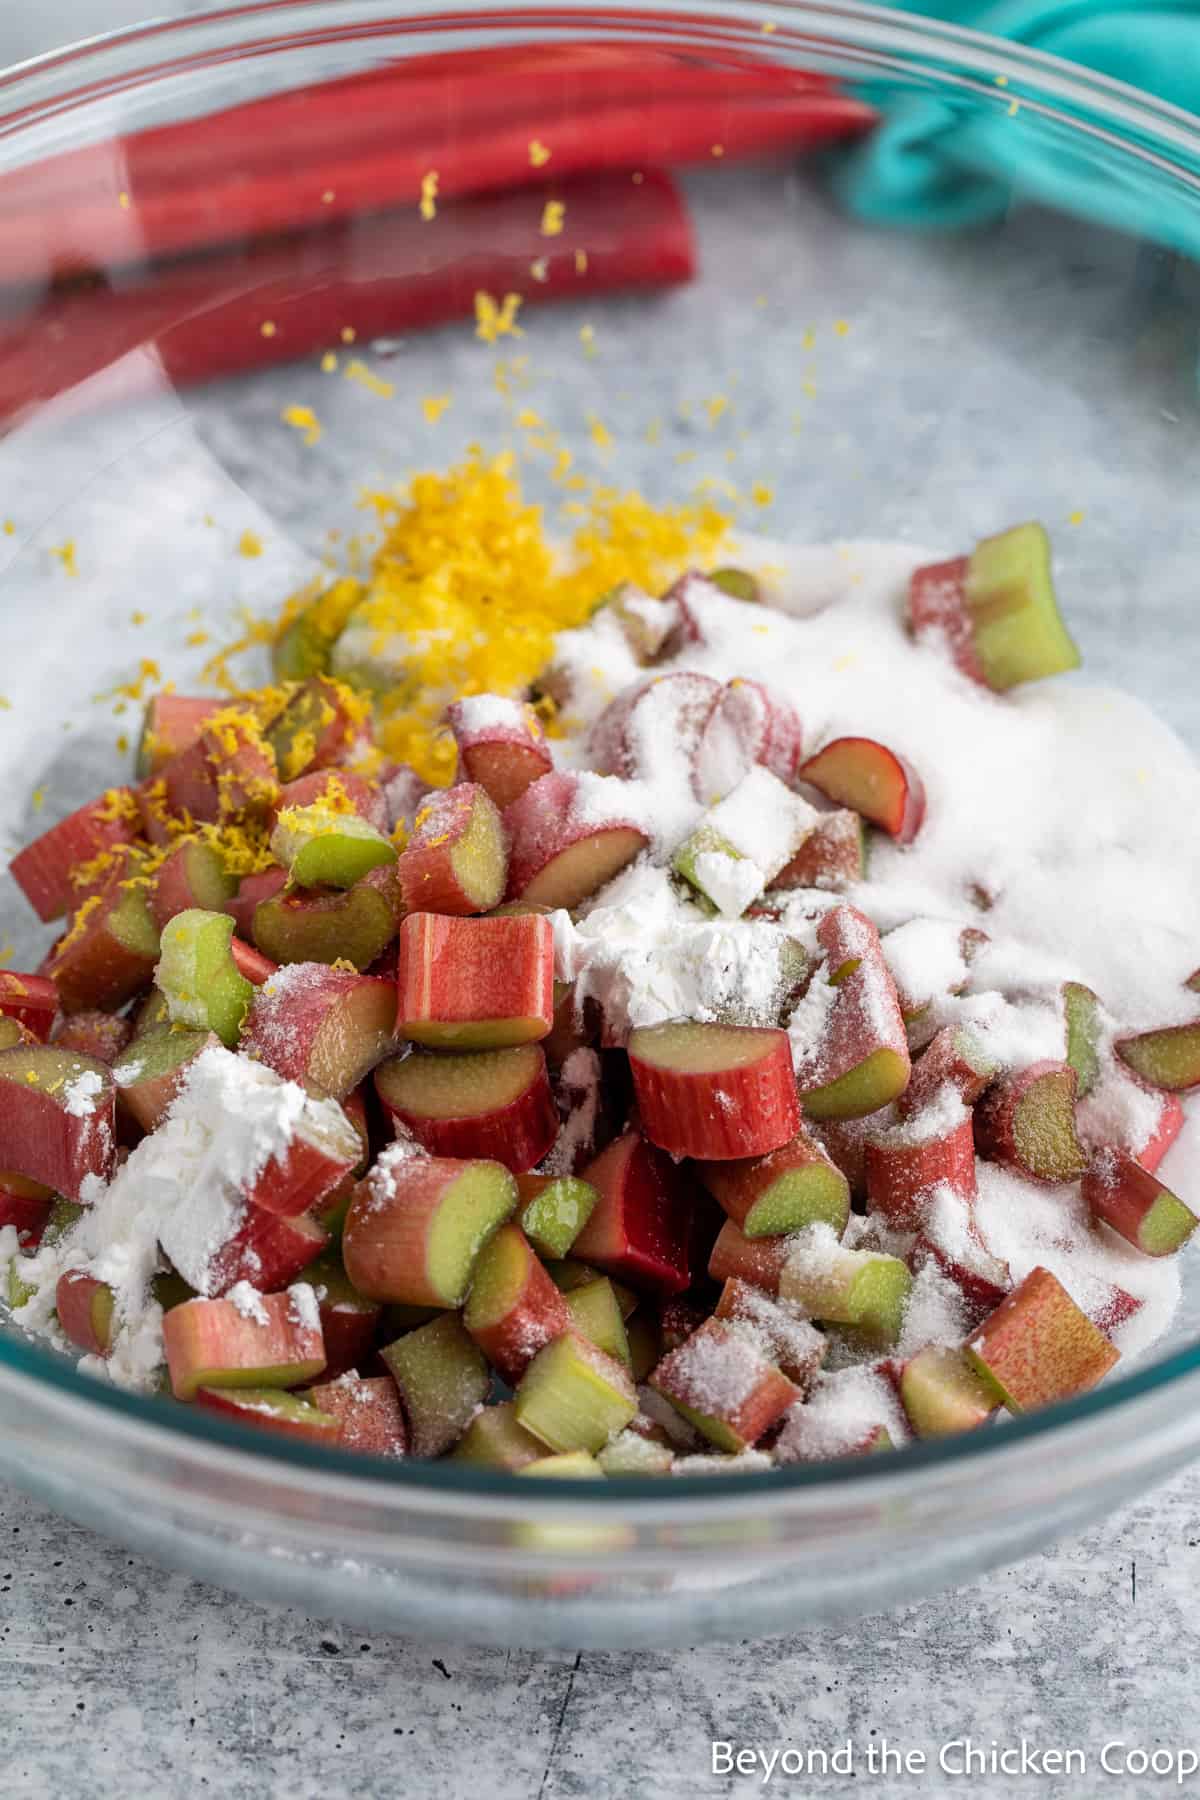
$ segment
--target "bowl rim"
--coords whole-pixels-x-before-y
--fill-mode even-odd
[[[726,41],[799,48],[841,31],[834,47],[870,53],[881,71],[942,60],[939,78],[961,91],[992,95],[999,78],[1027,81],[1036,93],[1017,88],[1022,103],[1186,181],[1200,193],[1200,121],[1180,107],[1046,53],[971,29],[850,0],[669,0],[638,10],[585,0],[508,11],[485,0],[458,11],[423,8],[414,0],[247,0],[243,5],[138,22],[25,59],[0,73],[0,138],[18,135],[42,119],[179,72],[179,60],[133,67],[130,61],[145,47],[183,48],[185,68],[204,68],[253,51],[268,56],[299,44],[358,42],[387,30],[411,34],[452,28],[476,39],[518,30],[564,41],[570,33],[659,31],[659,44],[700,42],[713,50]],[[1029,1445],[1068,1426],[1109,1418],[1200,1370],[1199,1343],[1143,1365],[1095,1390],[988,1430],[913,1444],[879,1455],[720,1476],[609,1478],[602,1490],[576,1482],[538,1483],[537,1509],[577,1506],[584,1485],[589,1506],[659,1512],[667,1498],[707,1511],[724,1498],[753,1500],[772,1512],[815,1492],[880,1490],[902,1474],[996,1467],[1006,1445]],[[70,1412],[101,1410],[148,1446],[220,1445],[248,1468],[288,1467],[376,1498],[424,1492],[467,1504],[473,1495],[516,1511],[518,1494],[531,1501],[530,1487],[506,1472],[443,1461],[384,1460],[266,1435],[147,1395],[122,1390],[81,1371],[66,1357],[0,1331],[0,1386],[48,1390]],[[302,41],[288,34],[292,23],[309,25]],[[1163,150],[1185,151],[1191,166],[1182,166]]]

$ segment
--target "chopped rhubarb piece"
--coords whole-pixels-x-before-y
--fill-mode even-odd
[[[109,1012],[95,1009],[76,1013],[60,1019],[51,1040],[57,1048],[77,1052],[113,1066],[130,1042],[134,1026],[129,1019]]]
[[[325,800],[302,807],[287,807],[278,812],[270,840],[270,852],[287,869],[293,883],[303,887],[323,885],[342,889],[351,888],[374,869],[396,863],[396,847],[369,822],[354,812],[340,810]]]
[[[455,1056],[417,1053],[387,1061],[376,1072],[376,1089],[390,1117],[431,1154],[461,1158],[492,1157],[516,1173],[525,1173],[543,1159],[558,1136],[558,1118],[543,1054],[536,1044]]]
[[[772,891],[808,888],[842,891],[865,877],[867,857],[866,837],[861,816],[851,809],[839,809],[821,815],[796,853],[770,884]]]
[[[711,1318],[679,1348],[669,1353],[650,1375],[649,1384],[720,1450],[735,1454],[753,1445],[802,1395],[770,1360],[754,1330],[733,1320]]]
[[[272,829],[282,812],[289,808],[304,808],[321,803],[339,814],[355,814],[382,833],[390,833],[391,827],[387,802],[379,783],[349,770],[332,768],[314,771],[282,786],[277,802],[267,820]]]
[[[669,595],[659,599],[648,594],[631,582],[622,582],[605,596],[601,605],[617,622],[628,645],[638,663],[644,665],[653,663],[672,648],[672,639],[680,637],[683,620],[682,609],[677,599]]]
[[[969,677],[999,691],[1077,667],[1081,657],[1062,620],[1053,583],[1049,538],[1041,524],[1027,523],[982,541],[969,557],[916,570],[912,579],[909,600],[910,624],[918,637],[928,632],[942,637],[959,667]]]
[[[905,1264],[896,1257],[867,1250],[845,1249],[828,1226],[814,1226],[792,1240],[779,1277],[778,1291],[781,1298],[795,1302],[816,1320],[853,1326],[865,1341],[884,1347],[897,1342],[912,1286],[912,1276]]]
[[[360,1161],[361,1147],[358,1132],[336,1101],[306,1095],[291,1125],[291,1136],[287,1149],[271,1158],[244,1196],[252,1206],[291,1219],[319,1205],[343,1180]]]
[[[176,915],[192,908],[216,912],[227,910],[236,890],[236,883],[226,872],[221,857],[209,844],[197,841],[183,843],[170,852],[158,870],[149,893],[150,910],[160,932]]]
[[[541,1350],[526,1370],[515,1396],[516,1420],[525,1429],[556,1453],[575,1450],[598,1451],[638,1413],[637,1394],[627,1369],[575,1332],[568,1332]]]
[[[692,670],[651,676],[633,685],[612,701],[593,727],[589,739],[590,762],[599,773],[633,779],[661,774],[664,759],[676,759],[684,769],[691,770],[706,724],[723,691],[717,680]]]
[[[454,1449],[451,1460],[478,1466],[515,1472],[545,1456],[545,1446],[517,1423],[514,1402],[508,1401],[482,1408],[474,1417]]]
[[[503,1381],[515,1386],[537,1351],[567,1330],[572,1322],[567,1303],[534,1253],[532,1246],[516,1224],[504,1224],[483,1248],[475,1264],[468,1301],[463,1316],[464,1326]]]
[[[763,600],[761,585],[756,577],[745,569],[734,566],[723,566],[709,572],[707,580],[724,594],[749,604],[761,604]]]
[[[1162,1103],[1158,1120],[1151,1135],[1136,1151],[1137,1159],[1145,1169],[1154,1174],[1171,1147],[1179,1136],[1185,1122],[1185,1116],[1182,1105],[1174,1094],[1164,1094],[1160,1096]]]
[[[894,837],[901,844],[912,843],[925,817],[925,791],[918,775],[902,757],[872,739],[846,736],[832,741],[802,764],[798,772],[801,780],[816,788],[837,806],[850,808]]]
[[[404,904],[408,911],[431,914],[469,915],[490,911],[504,898],[508,872],[504,832],[498,809],[483,785],[465,782],[430,796],[416,814],[410,836],[398,862],[397,873]]]
[[[1117,1284],[1102,1283],[1097,1285],[1089,1294],[1088,1317],[1109,1338],[1141,1310],[1145,1302]]]
[[[275,675],[281,681],[302,681],[311,676],[327,673],[334,644],[363,598],[363,585],[353,578],[345,577],[332,583],[286,620],[272,647],[272,664]]]
[[[285,889],[265,898],[254,910],[252,930],[255,945],[278,965],[296,963],[349,963],[362,972],[373,965],[394,940],[402,911],[396,871],[391,867],[381,865],[345,891]]]
[[[271,1387],[227,1388],[205,1386],[197,1390],[194,1401],[199,1408],[256,1430],[334,1447],[342,1443],[342,1424],[335,1414],[316,1405],[309,1397],[315,1390],[311,1389],[303,1396]]]
[[[262,1294],[246,1287],[225,1299],[194,1299],[171,1309],[163,1319],[164,1348],[175,1398],[190,1401],[201,1387],[238,1388],[289,1388],[314,1380],[324,1369],[326,1359],[312,1290],[298,1286],[286,1292]]]
[[[242,878],[235,897],[227,903],[225,909],[234,919],[238,935],[247,942],[254,939],[254,922],[258,906],[273,897],[288,885],[287,873],[282,867],[273,866]]]
[[[1119,1353],[1050,1271],[1036,1266],[973,1335],[965,1347],[971,1366],[994,1386],[995,1393],[1010,1412],[1020,1413],[1065,1399],[1095,1386],[1119,1360]]]
[[[46,1042],[59,1008],[59,997],[54,981],[44,976],[0,969],[0,1015],[14,1019],[23,1026],[39,1041]]]
[[[822,1374],[811,1397],[789,1410],[773,1449],[776,1461],[781,1464],[807,1463],[877,1454],[903,1445],[909,1437],[893,1383],[877,1368],[854,1367]]]
[[[791,1016],[788,1028],[804,1111],[812,1120],[860,1118],[897,1099],[907,1085],[912,1065],[894,983],[885,963],[876,927],[860,911],[844,904],[832,908],[821,920],[816,933],[826,963]]]
[[[1044,1061],[999,1079],[974,1112],[976,1146],[982,1154],[1040,1182],[1063,1182],[1077,1179],[1088,1161],[1077,1134],[1075,1116],[1077,1074],[1069,1064]]]
[[[730,1219],[750,1238],[793,1232],[818,1221],[828,1223],[840,1234],[845,1229],[850,1209],[849,1185],[821,1147],[801,1129],[787,1144],[767,1154],[733,1161],[699,1163],[696,1173]]]
[[[558,1176],[518,1173],[517,1180],[519,1199],[518,1222],[540,1256],[552,1258],[563,1258],[568,1254],[599,1200],[598,1192],[588,1182],[573,1176]]]
[[[305,1267],[298,1278],[312,1288],[317,1300],[326,1354],[326,1378],[331,1381],[345,1372],[358,1369],[371,1359],[383,1306],[360,1295],[346,1275],[338,1252],[330,1250]]]
[[[115,1092],[111,1070],[98,1060],[50,1047],[18,1047],[0,1053],[0,1166],[78,1202],[89,1176],[107,1180],[115,1159]]]
[[[542,725],[533,707],[522,701],[486,694],[458,701],[447,710],[447,720],[457,745],[460,777],[481,787],[501,811],[523,794],[532,782],[551,771],[553,764]]]
[[[111,1354],[115,1332],[115,1295],[111,1286],[83,1269],[73,1269],[64,1272],[57,1281],[55,1307],[60,1327],[70,1342],[85,1353],[105,1358]]]
[[[359,1186],[347,1217],[342,1243],[345,1272],[356,1289],[367,1299],[412,1305],[461,1306],[466,1297],[477,1258],[490,1239],[516,1208],[516,1189],[512,1176],[498,1163],[482,1160],[462,1161],[411,1153],[410,1146],[395,1146],[386,1151]]]
[[[174,757],[195,743],[208,721],[223,708],[224,702],[210,697],[192,697],[163,692],[153,696],[147,704],[142,733],[137,754],[136,771],[139,781],[157,775]]]
[[[277,972],[279,965],[256,948],[234,935],[230,943],[230,953],[239,974],[253,986],[262,986]]]
[[[43,967],[56,986],[64,1012],[116,1009],[151,982],[158,953],[159,935],[150,912],[146,890],[122,868],[115,869],[102,887],[84,899],[64,936],[55,945]]]
[[[243,1030],[242,1049],[286,1077],[314,1087],[339,1100],[352,1091],[388,1051],[394,1038],[395,988],[390,982],[306,961],[283,968],[256,991]]]
[[[691,1206],[675,1166],[637,1132],[627,1132],[599,1155],[582,1173],[601,1197],[573,1246],[575,1255],[638,1290],[667,1295],[684,1291],[690,1284]]]
[[[554,933],[548,918],[533,914],[515,917],[457,918],[421,912],[405,917],[399,933],[399,1033],[430,1048],[471,1050],[496,1049],[529,1043],[546,1037],[553,1022]]]
[[[931,1343],[904,1364],[899,1383],[900,1398],[915,1434],[922,1439],[956,1434],[982,1426],[994,1413],[998,1402],[993,1384],[980,1376],[961,1347]]]
[[[564,1302],[570,1328],[632,1371],[632,1363],[629,1341],[620,1301],[614,1284],[605,1276],[594,1276],[567,1291]]]
[[[272,1292],[294,1282],[329,1245],[329,1234],[309,1213],[290,1217],[247,1205],[235,1234],[211,1256],[203,1269],[202,1285],[206,1296],[221,1296],[244,1281]]]
[[[1082,1178],[1082,1196],[1096,1218],[1107,1224],[1136,1249],[1155,1258],[1174,1254],[1190,1237],[1200,1222],[1192,1211],[1140,1163],[1125,1151],[1108,1147],[1093,1156]]]
[[[214,1033],[165,1024],[138,1035],[112,1066],[119,1106],[147,1132],[156,1130],[179,1091],[188,1068],[201,1051],[219,1042]]]
[[[892,1226],[901,1230],[919,1230],[924,1220],[927,1197],[932,1189],[944,1183],[968,1198],[976,1193],[975,1148],[972,1115],[950,1089],[948,1102],[936,1104],[895,1127],[884,1129],[867,1138],[865,1168],[869,1212],[882,1216]]]
[[[482,1353],[454,1313],[446,1313],[404,1336],[381,1353],[399,1391],[410,1432],[411,1453],[418,1457],[437,1457],[456,1443],[487,1396],[491,1379]]]
[[[340,1426],[339,1446],[347,1451],[397,1459],[406,1455],[408,1432],[396,1383],[388,1376],[363,1378],[353,1371],[342,1373],[310,1388],[308,1394],[312,1404],[336,1419]]]
[[[830,1119],[812,1123],[813,1136],[845,1178],[854,1201],[865,1203],[866,1197],[865,1151],[867,1138],[872,1128],[870,1115],[863,1118],[842,1120]]]
[[[643,1129],[649,1140],[672,1155],[708,1161],[726,1161],[761,1156],[791,1141],[800,1127],[800,1112],[787,1034],[781,1030],[681,1023],[638,1028],[631,1035],[628,1048],[635,1092]]]
[[[147,789],[142,811],[157,814],[165,807],[167,813],[199,823],[228,824],[247,818],[264,818],[277,802],[279,787],[274,756],[254,717],[230,707],[215,715],[192,745],[177,755]]]
[[[1116,1046],[1118,1056],[1136,1075],[1152,1086],[1174,1092],[1185,1091],[1200,1085],[1200,1024],[1185,1024],[1146,1032],[1119,1040]]]
[[[725,1283],[714,1314],[716,1318],[738,1321],[753,1329],[762,1342],[767,1356],[802,1393],[807,1393],[814,1382],[826,1355],[827,1339],[794,1304],[774,1298],[761,1289],[732,1276]]]
[[[594,775],[556,771],[540,778],[504,811],[504,825],[511,844],[507,896],[569,910],[577,906],[613,878],[646,847],[650,835],[634,816],[628,791],[618,782]]]
[[[674,853],[671,866],[724,916],[738,918],[796,853],[820,815],[765,767],[755,765],[706,815]]]
[[[290,783],[309,771],[343,763],[362,736],[365,716],[363,705],[346,685],[319,675],[303,683],[272,722],[267,735],[282,782]]]
[[[596,1460],[603,1473],[609,1477],[659,1475],[670,1473],[675,1461],[675,1455],[667,1445],[641,1435],[629,1427],[620,1433],[598,1452]]]
[[[938,1098],[948,1083],[966,1106],[974,1106],[996,1074],[997,1066],[980,1041],[968,1028],[945,1026],[937,1033],[913,1066],[911,1080],[897,1102],[902,1118],[925,1111]]]
[[[1091,1093],[1100,1077],[1101,1068],[1099,1047],[1102,1028],[1101,1008],[1096,994],[1084,984],[1067,981],[1062,989],[1066,1032],[1066,1061],[1076,1070],[1078,1098],[1082,1099]]]
[[[793,782],[802,752],[802,724],[790,702],[758,681],[736,678],[724,686],[707,720],[697,748],[693,774],[694,791],[700,800],[710,805],[729,794],[755,765],[762,765],[786,785]]]
[[[227,913],[190,909],[174,916],[163,929],[155,983],[167,998],[170,1020],[198,1031],[213,1031],[229,1049],[237,1044],[256,989],[239,971],[230,949],[235,923]]]
[[[1012,1280],[1008,1264],[988,1252],[977,1230],[971,1199],[946,1186],[933,1190],[925,1207],[923,1224],[909,1254],[910,1267],[918,1271],[930,1258],[939,1270],[959,1288],[971,1312],[980,1318],[993,1310],[1012,1289]]]
[[[713,1281],[722,1282],[736,1278],[760,1288],[771,1294],[777,1294],[783,1269],[791,1248],[791,1238],[785,1235],[751,1239],[730,1219],[723,1225],[711,1252],[708,1264],[708,1274]]]
[[[42,1184],[30,1182],[19,1176],[8,1172],[0,1172],[0,1229],[13,1225],[24,1250],[40,1244],[53,1204],[53,1192]]]
[[[120,847],[132,844],[138,834],[139,815],[136,796],[130,787],[109,790],[98,800],[88,803],[41,835],[12,859],[8,869],[41,920],[50,921],[66,913],[75,904],[76,892],[71,876],[78,869],[95,863]]]

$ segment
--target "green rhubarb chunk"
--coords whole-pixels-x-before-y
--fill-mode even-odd
[[[150,908],[148,888],[139,884],[126,888],[121,899],[108,916],[106,923],[109,933],[126,949],[150,962],[158,956],[160,945],[159,931]]]
[[[252,934],[256,947],[276,963],[317,962],[329,965],[345,961],[363,973],[395,938],[400,907],[391,873],[358,882],[346,890],[315,892],[291,886],[259,903],[254,912]]]
[[[280,1423],[307,1426],[315,1432],[328,1431],[333,1438],[338,1434],[339,1423],[335,1417],[319,1408],[302,1395],[263,1385],[239,1388],[236,1405],[240,1409],[269,1416]],[[214,1387],[208,1391],[218,1395],[230,1384],[226,1383],[221,1387]],[[203,1403],[204,1390],[200,1389],[196,1397]],[[223,1413],[228,1411],[228,1407],[217,1407]]]
[[[683,1402],[673,1394],[664,1397],[668,1398],[672,1407],[710,1443],[718,1450],[731,1454],[739,1454],[748,1448],[747,1442],[723,1419],[705,1414],[697,1408]]]
[[[461,1171],[448,1187],[427,1236],[426,1264],[429,1281],[447,1306],[458,1307],[465,1301],[477,1259],[486,1245],[515,1210],[517,1194],[515,1179],[497,1162],[482,1160],[461,1164]]]
[[[480,1467],[518,1471],[527,1465],[545,1457],[545,1447],[518,1424],[513,1402],[508,1401],[483,1408],[476,1414],[452,1452],[452,1460]]]
[[[491,1379],[484,1357],[465,1330],[457,1314],[448,1311],[384,1349],[381,1354],[399,1388],[411,1435],[411,1454],[420,1457],[437,1457],[456,1443],[487,1396]]]
[[[884,1253],[847,1250],[836,1247],[824,1258],[801,1252],[789,1259],[780,1276],[780,1297],[798,1303],[813,1318],[825,1324],[839,1324],[854,1328],[863,1341],[885,1348],[898,1340],[912,1286],[912,1275],[903,1260]]]
[[[989,1418],[997,1405],[997,1396],[991,1378],[982,1378],[964,1350],[958,1346],[928,1345],[904,1366],[900,1384],[900,1397],[915,1432],[921,1438],[946,1436],[977,1428]]]
[[[560,1479],[580,1478],[603,1479],[603,1471],[595,1458],[583,1449],[541,1457],[523,1466],[517,1473],[526,1476]]]
[[[973,646],[988,685],[1000,692],[1026,681],[1047,677],[1079,666],[1080,655],[1062,620],[1053,581],[1049,538],[1042,525],[1030,522],[980,542],[969,559],[964,595],[971,620]]]
[[[1138,1230],[1139,1247],[1147,1254],[1153,1256],[1166,1256],[1174,1254],[1190,1237],[1200,1223],[1195,1213],[1170,1191],[1164,1189],[1153,1202],[1141,1221]]]
[[[300,612],[283,628],[272,649],[272,662],[276,678],[281,681],[302,681],[311,677],[328,673],[335,644],[362,596],[362,585],[354,579],[345,578],[336,582]]]
[[[830,1083],[800,1095],[805,1116],[816,1120],[860,1118],[876,1111],[897,1098],[908,1084],[911,1064],[900,1053],[889,1048],[881,1048],[871,1053],[864,1061]]]
[[[1200,1085],[1200,1023],[1161,1028],[1123,1039],[1116,1046],[1120,1059],[1147,1083],[1170,1091],[1183,1091]]]
[[[1094,1088],[1100,1076],[1100,1053],[1101,1021],[1099,1000],[1093,991],[1082,983],[1066,982],[1063,988],[1063,996],[1067,1039],[1066,1060],[1075,1070],[1078,1078],[1077,1093],[1079,1098],[1086,1097]]]
[[[530,1363],[515,1393],[516,1420],[553,1451],[599,1450],[637,1414],[637,1394],[626,1369],[576,1333],[569,1332],[543,1348]]]
[[[630,1347],[621,1308],[612,1282],[602,1275],[567,1292],[566,1301],[575,1330],[608,1355],[632,1368]]]
[[[607,1477],[656,1475],[669,1473],[674,1463],[674,1454],[667,1446],[627,1428],[598,1452],[596,1460]]]
[[[599,1199],[598,1191],[589,1183],[575,1177],[564,1176],[551,1179],[530,1199],[523,1203],[518,1222],[541,1258],[563,1259],[586,1224]]]
[[[189,908],[172,919],[163,930],[155,982],[167,1001],[170,1020],[200,1030],[212,1030],[228,1048],[236,1047],[255,989],[238,971],[230,949],[235,923],[229,915]]]
[[[325,886],[350,889],[373,869],[395,862],[398,855],[394,845],[368,821],[351,812],[338,810],[325,799],[303,807],[285,807],[279,814],[270,839],[271,853],[288,869],[293,883],[302,888]]]
[[[731,597],[749,603],[760,603],[762,599],[761,587],[756,577],[747,570],[734,566],[724,566],[710,572],[708,579],[712,584]]]
[[[822,1162],[815,1162],[782,1174],[770,1182],[746,1214],[741,1227],[745,1237],[758,1238],[791,1233],[819,1223],[830,1224],[839,1236],[845,1229],[850,1211],[849,1184],[840,1171]]]

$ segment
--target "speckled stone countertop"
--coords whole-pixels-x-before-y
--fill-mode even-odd
[[[453,1800],[486,1792],[499,1800],[661,1800],[777,1792],[829,1800],[947,1795],[1142,1800],[1198,1788],[1168,1776],[1105,1775],[1097,1759],[1113,1740],[1147,1751],[1199,1748],[1193,1668],[1200,1657],[1200,1474],[1190,1473],[1081,1539],[949,1594],[889,1614],[772,1641],[647,1654],[500,1651],[365,1634],[257,1606],[146,1564],[0,1487],[0,1790],[10,1800],[52,1800],[77,1791],[92,1800],[170,1800],[202,1793],[236,1800],[400,1794]],[[975,1744],[1082,1751],[1087,1774],[956,1776],[938,1771],[939,1751],[967,1737]],[[857,1773],[806,1777],[712,1774],[712,1740],[771,1750],[837,1749],[852,1741]],[[924,1773],[872,1775],[866,1757],[887,1745],[929,1759]]]

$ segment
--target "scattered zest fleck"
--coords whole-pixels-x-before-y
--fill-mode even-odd
[[[752,498],[755,505],[765,508],[773,504],[775,497],[774,489],[768,484],[761,482],[755,482],[752,487]]]
[[[142,610],[134,610],[130,615],[130,624],[136,627],[146,624],[147,615]]]
[[[542,257],[534,260],[530,266],[530,273],[533,279],[541,284],[548,280],[548,263],[546,258]]]
[[[344,373],[346,379],[364,387],[370,392],[382,398],[390,398],[395,393],[394,384],[375,375],[364,361],[356,358],[351,360],[346,366]]]
[[[773,34],[777,28],[775,22],[770,20],[766,20],[762,22],[761,29],[763,34],[768,35]]]
[[[576,274],[581,276],[587,272],[588,266],[588,255],[585,249],[577,249],[574,254],[574,264]]]
[[[3,530],[6,536],[15,534],[15,523],[10,519],[6,519],[3,524]]]
[[[589,413],[587,419],[589,433],[594,444],[602,450],[606,450],[612,446],[613,440],[611,433],[597,416]]]
[[[849,334],[851,328],[849,322],[844,319],[839,319],[835,321],[834,328],[835,334],[841,338]]]
[[[705,410],[711,424],[715,426],[728,409],[730,403],[726,395],[718,394],[710,397],[705,403]]]
[[[430,170],[422,177],[419,210],[423,221],[429,222],[435,219],[439,177],[437,170]]]
[[[519,294],[511,293],[505,295],[502,302],[498,304],[494,297],[482,289],[475,293],[474,302],[476,326],[475,335],[487,344],[493,344],[502,336],[519,337],[525,335],[515,321],[523,299]]]
[[[550,159],[552,151],[536,138],[530,141],[528,148],[530,165],[536,168],[544,166]]]
[[[277,332],[277,328],[276,323],[272,320],[266,320],[261,323],[260,329],[261,335],[265,338],[273,338]]]
[[[305,405],[291,405],[283,409],[280,417],[284,423],[302,433],[305,445],[311,447],[318,442],[322,434],[322,428],[313,410]]]
[[[342,326],[340,333],[341,341],[345,344],[352,344],[356,338],[356,330],[351,326]]]
[[[335,196],[335,190],[331,189],[325,189],[321,196],[322,204],[328,205],[333,203]]]
[[[589,323],[585,323],[580,329],[579,336],[587,354],[595,355],[595,334],[594,327]]]
[[[76,557],[76,546],[74,540],[67,540],[63,545],[53,548],[52,553],[59,561],[68,576],[75,577],[79,574]]]
[[[190,648],[201,647],[210,641],[209,632],[202,630],[195,630],[185,638],[185,645]]]
[[[322,356],[320,366],[322,372],[327,374],[336,372],[338,365],[338,358],[335,352],[328,351]]]
[[[1017,99],[1013,99],[1008,109],[1008,116],[1012,117],[1017,115],[1020,109],[1020,104]]]
[[[1082,524],[1085,518],[1085,512],[1081,509],[1075,509],[1069,516],[1068,521],[1070,525],[1075,526]]]
[[[237,547],[240,554],[247,558],[257,558],[263,554],[263,542],[259,535],[248,527],[240,536]]]
[[[566,208],[563,202],[556,200],[547,201],[543,211],[540,229],[542,235],[548,237],[558,236],[563,232]]]
[[[118,198],[119,207],[124,210],[129,210],[131,206],[131,197],[127,191],[120,191]]]
[[[44,806],[46,795],[46,791],[44,787],[40,786],[33,790],[31,797],[31,803],[32,809],[35,814],[41,812]]]
[[[724,146],[721,144],[714,144],[711,149],[711,153],[713,157],[718,159],[724,157]]]
[[[421,402],[421,409],[425,421],[430,424],[436,424],[451,405],[452,397],[449,393],[439,395],[426,395]]]

